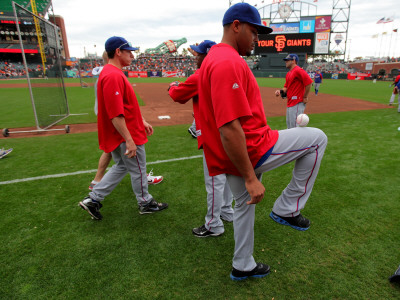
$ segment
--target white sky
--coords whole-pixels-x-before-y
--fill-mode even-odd
[[[140,46],[142,53],[145,49],[156,47],[166,40],[186,38],[188,42],[180,47],[181,49],[195,43],[207,39],[220,42],[222,35],[222,19],[225,12],[229,7],[229,0],[203,0],[199,1],[183,0],[118,0],[114,1],[106,0],[53,0],[54,13],[63,17],[65,23],[70,53],[72,57],[84,57],[84,51],[101,55],[106,39],[114,35],[121,36],[125,38],[135,46]],[[392,30],[400,27],[400,16],[396,17],[395,12],[398,7],[398,0],[346,0],[351,2],[350,20],[348,32],[349,45],[346,56],[352,58],[360,56],[391,56],[400,57],[400,31],[396,34]],[[331,15],[333,3],[339,0],[320,0],[316,3],[311,0],[303,0],[317,5],[317,15]],[[247,2],[258,7],[272,3],[273,0],[265,0],[263,4],[261,0],[252,0]],[[393,23],[382,24],[376,24],[382,17],[395,19]],[[380,34],[378,38],[371,38],[376,34]],[[387,31],[387,36],[381,33]],[[342,4],[344,0],[338,1]]]

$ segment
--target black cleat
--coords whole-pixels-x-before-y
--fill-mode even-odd
[[[280,224],[289,226],[297,230],[304,231],[310,228],[310,221],[306,218],[300,214],[298,216],[292,217],[282,217],[278,215],[271,211],[270,216],[275,222],[276,222]]]
[[[241,271],[237,270],[234,268],[232,268],[232,271],[230,275],[231,279],[237,281],[243,280],[249,277],[253,277],[260,278],[264,277],[270,273],[270,268],[268,265],[261,263],[257,263],[256,267],[253,270],[249,271]]]
[[[95,201],[88,196],[87,196],[78,204],[81,208],[85,210],[91,215],[93,219],[97,220],[101,220],[103,218],[99,210],[102,206],[101,202]]]
[[[156,202],[153,198],[153,200],[151,200],[149,204],[144,206],[139,206],[139,213],[142,214],[149,214],[161,211],[169,207],[167,203],[160,203]]]
[[[205,225],[203,225],[197,228],[193,228],[192,232],[195,236],[199,237],[203,237],[218,236],[222,235],[224,233],[214,233],[206,229]]]

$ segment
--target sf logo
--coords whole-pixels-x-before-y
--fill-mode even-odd
[[[278,52],[282,51],[286,44],[285,41],[286,43],[286,37],[283,35],[278,35],[277,37],[276,35],[275,42],[275,46]]]

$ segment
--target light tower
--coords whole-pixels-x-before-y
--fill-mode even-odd
[[[330,53],[337,55],[345,59],[346,55],[347,46],[347,42],[348,28],[350,16],[351,0],[333,0],[332,13],[331,30]]]

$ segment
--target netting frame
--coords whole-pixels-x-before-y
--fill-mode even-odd
[[[62,68],[59,50],[58,46],[59,44],[58,29],[56,25],[33,13],[13,1],[12,4],[14,12],[14,16],[16,21],[16,25],[22,54],[23,61],[26,73],[28,84],[29,91],[35,119],[35,122],[37,130],[27,131],[17,131],[11,132],[7,129],[5,129],[8,135],[4,135],[4,130],[2,134],[7,137],[10,133],[27,132],[47,131],[54,130],[65,130],[68,134],[69,130],[68,124],[64,129],[49,129],[53,126],[58,123],[67,118],[70,114],[67,96],[65,88],[64,80],[62,72]],[[34,96],[32,91],[32,87],[31,80],[29,74],[29,70],[25,54],[23,43],[21,36],[21,31],[19,25],[19,18],[17,12],[17,8],[25,12],[34,18],[36,18],[47,25],[53,28],[55,33],[56,43],[57,47],[56,50],[58,65],[60,72],[60,77],[66,109],[66,114],[60,115],[61,118],[59,118],[52,123],[41,128],[39,123],[37,111],[36,109]]]

